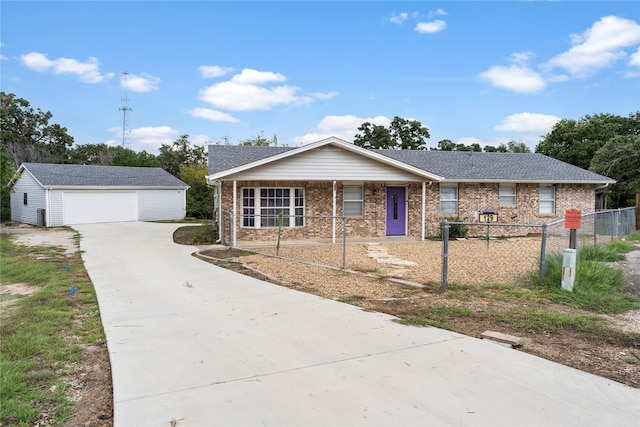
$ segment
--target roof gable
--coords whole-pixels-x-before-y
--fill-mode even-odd
[[[364,149],[346,141],[333,137],[332,137],[299,147],[269,147],[225,146],[209,145],[209,180],[213,180],[234,175],[251,169],[253,170],[269,163],[282,162],[293,156],[304,156],[314,150],[318,153],[322,153],[321,149],[333,146],[349,153],[358,155],[349,157],[353,158],[368,159],[363,161],[373,161],[385,166],[389,166],[425,179],[440,181],[442,177],[426,171],[377,153],[373,150]],[[324,179],[337,179],[325,174]],[[243,159],[255,159],[251,162],[243,162]],[[257,149],[254,153],[248,154],[252,149]],[[230,168],[225,167],[230,165],[238,165]]]
[[[29,173],[44,187],[165,187],[188,188],[187,184],[160,168],[113,166],[79,165],[63,164],[30,163],[23,163],[17,172],[21,173],[25,170]]]

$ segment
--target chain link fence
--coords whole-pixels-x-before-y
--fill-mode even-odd
[[[564,227],[564,219],[544,224],[521,224],[466,222],[443,222],[441,236],[422,240],[406,236],[373,238],[361,238],[364,222],[357,218],[337,216],[240,215],[224,212],[218,228],[222,243],[258,253],[335,268],[355,270],[383,277],[393,277],[416,283],[438,285],[445,289],[449,282],[470,285],[489,283],[515,283],[535,274],[542,280],[545,274],[546,261],[569,247],[570,231]],[[579,251],[583,246],[600,244],[626,236],[635,230],[636,207],[585,213],[581,219],[581,228],[577,230],[576,246]]]
[[[237,246],[252,252],[270,256],[274,256],[326,266],[338,268],[346,268],[347,246],[346,241],[348,230],[348,218],[339,216],[310,216],[300,215],[292,216],[281,214],[257,215],[242,215],[237,218],[238,222],[234,222],[235,216],[229,212],[225,212],[222,216],[223,220],[220,226],[220,234],[222,243],[229,246]],[[234,230],[235,223],[243,224]]]
[[[441,287],[445,289],[449,281],[468,284],[493,282],[500,283],[516,282],[537,271],[540,282],[544,279],[547,261],[552,257],[562,254],[565,248],[570,248],[571,229],[565,227],[565,218],[551,223],[539,224],[504,224],[457,222],[443,222],[442,268]],[[575,247],[579,251],[586,246],[593,246],[621,238],[635,231],[636,207],[621,209],[597,211],[583,214],[581,218],[581,227],[577,229]],[[483,254],[475,241],[479,239],[486,241],[486,249]],[[451,241],[451,237],[459,235],[462,230],[469,239]],[[468,256],[471,251],[475,256]]]

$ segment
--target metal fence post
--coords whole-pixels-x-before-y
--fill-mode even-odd
[[[229,226],[229,241],[228,239],[229,246],[232,246],[236,243],[234,242],[233,241],[233,236],[232,232],[233,222],[233,213],[231,212],[229,212],[229,222],[228,220]]]
[[[342,265],[342,269],[346,269],[346,246],[347,226],[347,217],[343,217],[343,250]]]
[[[598,212],[595,212],[593,216],[593,227],[594,243],[594,247],[597,246],[597,234],[598,228],[597,230],[598,216]]]
[[[541,249],[540,255],[539,276],[539,280],[541,283],[544,279],[545,273],[545,254],[546,250],[547,230],[547,225],[545,222],[542,226],[542,230]]]
[[[449,232],[450,226],[448,221],[444,219],[442,229],[442,243],[443,241],[442,250],[442,269],[441,286],[441,290],[447,290],[448,272],[448,250]]]

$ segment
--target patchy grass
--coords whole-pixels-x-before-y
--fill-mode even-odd
[[[44,247],[28,247],[12,243],[5,234],[0,241],[1,258],[0,263],[0,274],[4,284],[25,283],[37,285],[41,289],[31,295],[16,299],[11,310],[3,310],[0,329],[0,425],[35,426],[46,412],[54,424],[61,424],[69,418],[69,410],[72,404],[65,396],[66,384],[59,379],[69,374],[69,364],[81,358],[80,343],[94,344],[105,343],[105,338],[97,306],[97,301],[93,286],[86,272],[79,254],[68,258],[63,256],[58,248]]]
[[[218,237],[216,232],[214,233],[210,222],[205,224],[184,226],[175,230],[173,237],[174,242],[186,245],[200,245],[215,244]]]
[[[562,255],[551,257],[547,262],[545,279],[540,285],[535,277],[528,282],[534,288],[543,287],[548,291],[552,301],[568,306],[587,310],[597,313],[615,314],[631,310],[638,307],[636,300],[631,296],[622,292],[624,285],[624,275],[621,269],[612,267],[607,262],[624,259],[626,253],[632,250],[632,245],[623,241],[615,241],[606,245],[584,248],[581,252],[576,268],[576,273],[573,292],[561,289],[562,271]]]

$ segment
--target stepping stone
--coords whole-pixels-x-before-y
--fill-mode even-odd
[[[506,344],[511,347],[516,347],[522,344],[523,338],[497,332],[493,331],[486,331],[481,334],[482,338],[497,342],[502,344]]]

